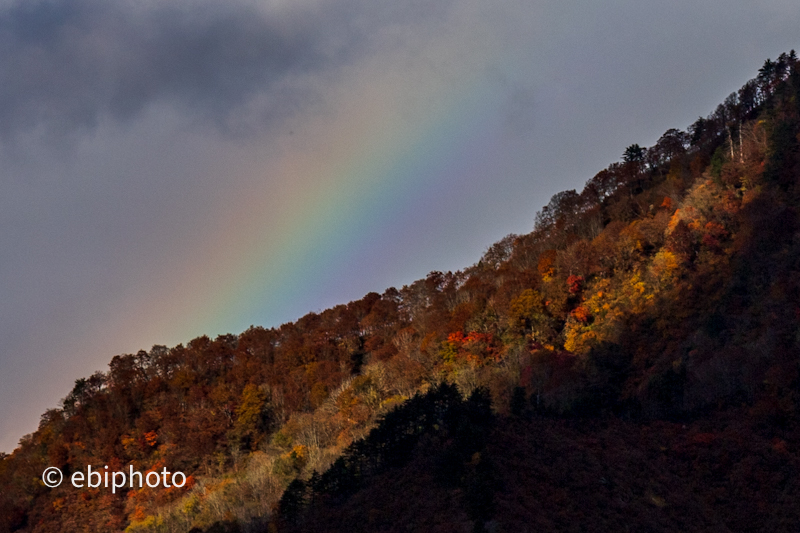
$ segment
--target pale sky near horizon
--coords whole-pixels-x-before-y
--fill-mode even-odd
[[[530,232],[536,211],[557,191],[580,187],[633,143],[650,146],[667,128],[685,128],[756,74],[763,61],[800,46],[800,8],[788,0],[633,1],[413,0],[160,0],[4,0],[0,6],[0,449],[10,453],[23,435],[36,429],[40,415],[69,393],[75,380],[105,368],[113,355],[186,342],[201,334],[239,333],[251,325],[272,326],[425,276],[431,270],[456,270],[474,264],[491,244],[507,234]]]

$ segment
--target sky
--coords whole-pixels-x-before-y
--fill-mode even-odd
[[[632,144],[652,145],[667,128],[685,128],[756,74],[763,61],[800,46],[800,13],[794,0],[675,0],[668,2],[621,0],[436,0],[0,0],[0,451],[12,452],[21,437],[37,428],[40,415],[68,394],[77,379],[105,369],[114,355],[187,342],[196,336],[240,333],[252,325],[272,327],[391,286],[400,287],[433,271],[458,270],[474,264],[491,244],[508,234],[530,232],[536,212],[558,191],[580,187]]]

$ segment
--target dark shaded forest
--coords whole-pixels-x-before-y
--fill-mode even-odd
[[[670,128],[653,147],[628,146],[620,159],[590,179],[582,191],[559,192],[537,213],[531,234],[511,235],[492,245],[477,263],[459,272],[437,272],[400,289],[391,288],[272,329],[253,327],[242,333],[112,357],[108,370],[77,381],[58,407],[43,413],[38,431],[23,438],[13,454],[0,456],[0,531],[49,532],[110,531],[676,531],[797,531],[800,526],[800,116],[800,65],[794,51],[764,63],[757,76],[683,131]],[[88,466],[145,471],[180,470],[189,477],[183,488],[109,490],[44,487],[40,474],[51,465],[69,474]]]

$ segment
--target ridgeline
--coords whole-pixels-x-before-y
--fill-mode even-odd
[[[0,457],[0,531],[57,532],[453,531],[797,531],[800,526],[800,228],[800,63],[793,51],[763,65],[757,76],[685,131],[669,129],[653,147],[627,146],[621,159],[590,179],[583,190],[559,192],[537,215],[532,233],[508,236],[490,247],[478,263],[461,271],[441,273],[270,329],[255,327],[241,333],[113,357],[107,370],[79,380],[58,407],[43,413],[38,431],[23,438],[14,453]],[[184,487],[122,489],[45,487],[40,478],[45,468],[55,465],[67,476],[88,466],[142,471],[180,470],[188,476]]]

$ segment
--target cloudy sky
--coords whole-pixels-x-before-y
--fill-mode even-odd
[[[202,334],[239,333],[251,325],[276,326],[304,314],[410,282],[433,270],[455,270],[476,262],[487,246],[507,234],[531,231],[535,213],[557,191],[579,187],[634,142],[649,146],[669,127],[685,128],[753,76],[765,59],[800,46],[800,13],[794,0],[675,0],[668,2],[621,0],[436,0],[4,0],[0,8],[0,450],[11,451],[21,436],[36,429],[41,412],[58,404],[77,379],[105,369],[112,356],[162,344],[172,346]]]

